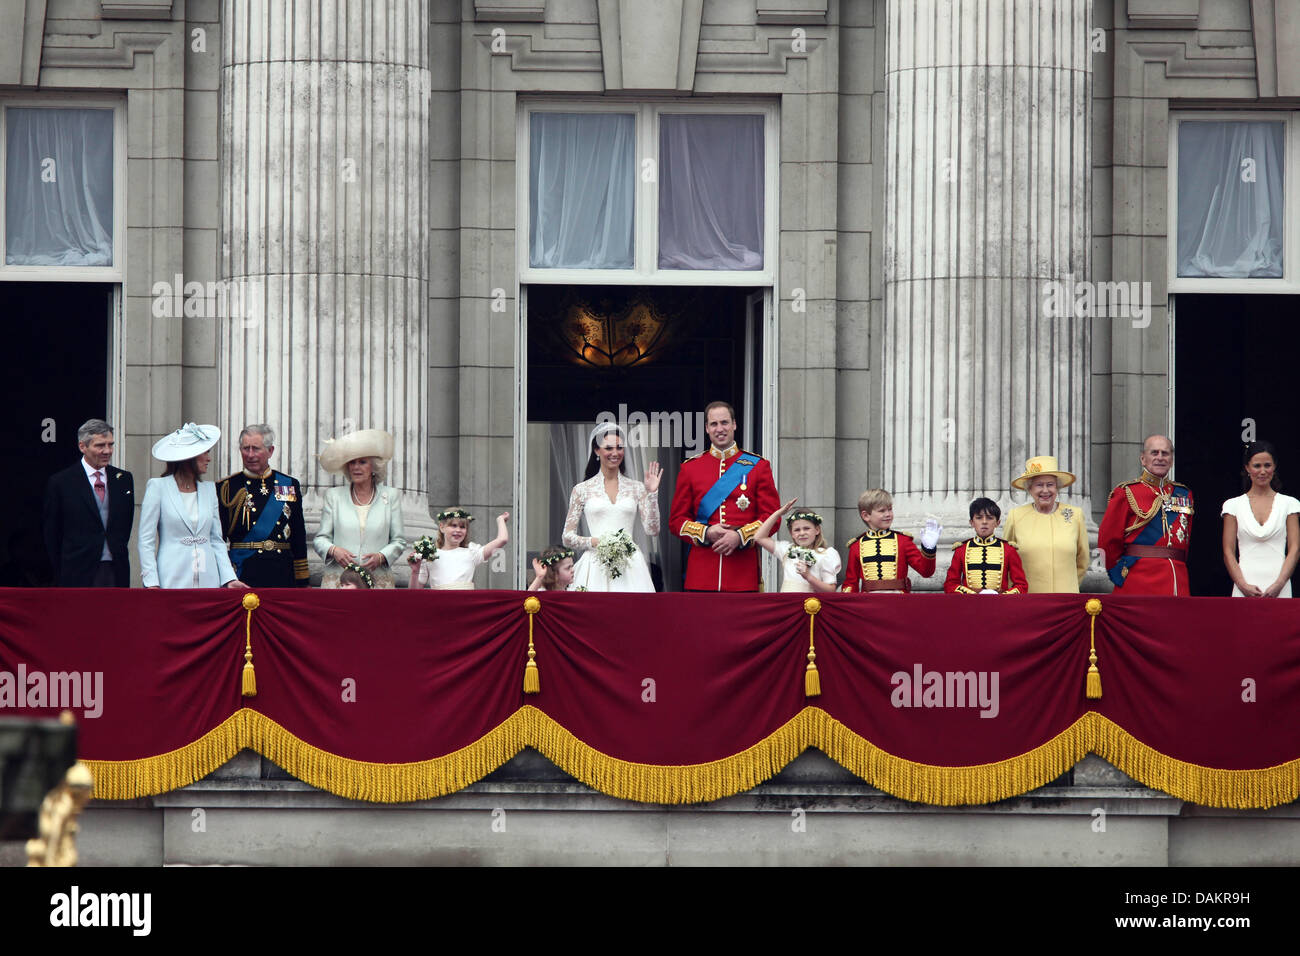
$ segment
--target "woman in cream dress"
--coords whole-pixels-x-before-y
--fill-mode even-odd
[[[1030,593],[1077,593],[1089,565],[1090,555],[1085,516],[1081,509],[1057,501],[1058,491],[1074,483],[1075,476],[1058,468],[1057,459],[1052,456],[1038,456],[1027,460],[1025,473],[1012,481],[1012,487],[1030,493],[1030,503],[1011,509],[1004,524],[1003,538],[1017,549],[1023,565]]]
[[[371,572],[377,589],[394,587],[392,568],[406,547],[400,499],[395,489],[383,484],[387,463],[393,454],[393,439],[387,432],[372,429],[352,433],[337,440],[331,440],[319,457],[322,468],[333,474],[344,474],[348,480],[345,486],[331,488],[325,491],[319,529],[313,541],[314,548],[326,563],[320,587],[336,588],[343,568],[355,561]]]
[[[1248,487],[1246,493],[1223,503],[1223,550],[1225,566],[1234,583],[1232,596],[1271,597],[1292,597],[1290,579],[1300,554],[1300,501],[1293,497],[1279,493],[1276,450],[1269,442],[1255,442],[1247,446],[1244,457],[1244,472]]]

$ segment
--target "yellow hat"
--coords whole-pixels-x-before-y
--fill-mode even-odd
[[[1024,474],[1012,480],[1012,487],[1023,491],[1027,490],[1029,482],[1038,477],[1053,476],[1057,478],[1058,488],[1067,487],[1075,482],[1076,476],[1068,472],[1062,471],[1058,468],[1057,458],[1053,456],[1036,456],[1027,460]]]

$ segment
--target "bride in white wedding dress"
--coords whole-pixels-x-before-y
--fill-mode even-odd
[[[595,552],[600,540],[622,529],[630,540],[633,535],[633,524],[639,514],[645,535],[653,537],[659,534],[660,519],[657,495],[662,470],[656,461],[647,467],[644,483],[628,477],[624,471],[625,438],[621,429],[611,421],[597,425],[591,436],[591,454],[586,471],[586,479],[573,487],[561,541],[567,548],[584,549],[575,565],[571,588],[593,591],[648,592],[655,591],[648,564],[640,549],[636,549],[618,577],[611,578]],[[585,517],[590,537],[577,534],[579,521]]]

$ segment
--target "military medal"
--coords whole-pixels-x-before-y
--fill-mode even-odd
[[[737,499],[736,502],[737,507],[741,510],[747,510],[751,502],[746,495],[742,493]]]

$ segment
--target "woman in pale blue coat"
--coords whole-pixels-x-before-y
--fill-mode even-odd
[[[342,570],[353,561],[371,571],[375,589],[395,587],[392,570],[406,548],[400,498],[396,490],[382,483],[393,448],[393,439],[387,432],[372,429],[352,433],[328,444],[318,458],[324,471],[347,476],[347,485],[328,489],[324,495],[319,530],[313,541],[314,548],[325,562],[321,585],[324,589],[337,587]]]
[[[152,456],[167,463],[162,477],[149,479],[142,503],[138,545],[143,584],[147,588],[175,588],[246,587],[235,575],[222,534],[215,484],[200,480],[210,461],[209,450],[221,436],[216,426],[189,423],[154,444]]]

